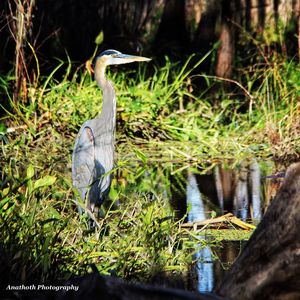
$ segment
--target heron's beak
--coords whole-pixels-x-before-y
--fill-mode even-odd
[[[129,55],[120,53],[113,56],[113,60],[112,64],[123,64],[135,62],[149,61],[152,59],[140,56]]]

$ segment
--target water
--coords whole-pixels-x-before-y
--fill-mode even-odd
[[[194,258],[197,262],[196,265],[196,269],[198,280],[198,284],[197,288],[199,292],[208,292],[212,291],[213,287],[213,263],[211,249],[209,246],[205,246],[194,254]],[[188,222],[202,221],[206,219],[205,208],[197,182],[195,175],[189,172],[187,180],[186,197],[187,203],[190,208],[188,215]],[[206,239],[206,237],[199,235],[199,238]],[[197,245],[200,247],[202,245]]]
[[[268,193],[272,188],[272,181],[266,181],[265,177],[260,174],[267,171],[271,172],[271,169],[263,169],[256,160],[251,160],[253,161],[240,163],[235,169],[225,168],[221,165],[215,167],[212,171],[205,174],[195,174],[192,170],[188,170],[186,177],[186,189],[185,193],[188,210],[188,214],[187,218],[189,222],[202,221],[209,218],[212,211],[215,211],[219,215],[230,212],[242,220],[256,224],[260,222],[266,207],[269,202]],[[197,261],[195,268],[196,276],[196,281],[195,288],[200,292],[211,292],[222,277],[225,271],[234,261],[241,251],[243,245],[243,241],[237,241],[233,242],[224,242],[222,246],[214,249],[208,246],[202,248],[193,256]],[[183,201],[182,197],[178,197],[178,193],[175,192],[178,201]],[[213,252],[215,252],[218,260],[213,259]],[[198,238],[207,239],[207,237],[199,235]]]
[[[265,175],[274,174],[273,165],[262,163],[259,164],[255,159],[249,162],[243,162],[232,168],[219,164],[207,173],[194,168],[185,170],[184,174],[170,175],[171,187],[171,204],[179,217],[183,217],[186,212],[187,203],[191,202],[198,206],[204,206],[203,211],[196,216],[189,216],[194,219],[206,219],[211,217],[211,212],[214,211],[218,216],[230,212],[242,220],[256,224],[259,223],[269,203],[274,196],[278,188],[278,184],[282,181],[275,179],[267,179]],[[202,204],[199,203],[200,200],[195,201],[194,198],[201,199]],[[180,179],[173,179],[178,176]]]
[[[274,174],[274,165],[254,160],[249,160],[237,164],[233,167],[220,164],[212,168],[208,166],[206,171],[202,168],[182,168],[182,166],[156,166],[145,171],[141,168],[136,171],[138,178],[135,183],[135,189],[144,192],[150,200],[159,199],[159,196],[169,201],[179,219],[185,216],[188,211],[187,221],[191,222],[204,220],[210,218],[213,214],[218,216],[230,212],[244,221],[256,224],[260,222],[269,203],[274,196],[280,182],[267,179],[266,175]],[[195,253],[193,258],[197,261],[191,275],[193,288],[201,292],[211,292],[222,278],[225,272],[235,260],[243,248],[243,241],[224,242],[221,246],[213,248],[199,244],[199,250]],[[204,240],[209,237],[200,235],[198,237]],[[182,173],[176,170],[183,170]]]

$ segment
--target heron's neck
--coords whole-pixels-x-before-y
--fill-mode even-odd
[[[111,81],[107,80],[107,79],[105,75],[105,65],[102,65],[101,62],[97,61],[96,63],[95,72],[95,78],[97,82],[98,85],[102,90],[103,95],[102,96],[103,100],[102,105],[102,111],[99,117],[103,120],[103,124],[110,130],[115,128],[116,108],[116,100],[114,88]]]

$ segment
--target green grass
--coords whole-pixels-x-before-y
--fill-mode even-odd
[[[6,187],[1,191],[1,205],[0,209],[1,225],[1,239],[4,249],[8,256],[15,256],[8,262],[12,270],[12,280],[23,278],[29,281],[38,280],[52,281],[66,278],[72,274],[82,274],[90,270],[90,265],[94,264],[102,274],[108,274],[112,272],[120,277],[147,279],[157,270],[185,273],[192,258],[187,258],[186,253],[192,250],[192,244],[187,233],[180,230],[180,226],[174,219],[173,214],[166,199],[161,198],[159,189],[155,199],[149,199],[148,190],[153,181],[145,180],[138,189],[127,195],[123,194],[122,189],[116,190],[116,183],[112,189],[112,198],[120,202],[118,209],[108,209],[104,217],[100,222],[100,228],[94,233],[88,233],[87,219],[78,215],[73,204],[74,196],[69,180],[59,175],[57,171],[48,172],[52,175],[43,175],[36,169],[29,165],[24,175],[16,175],[10,174]],[[128,175],[128,187],[134,178]]]
[[[108,75],[115,83],[118,107],[117,120],[117,154],[118,168],[112,186],[110,198],[120,206],[107,208],[99,230],[94,233],[87,233],[87,220],[77,214],[74,203],[75,196],[71,183],[71,154],[76,135],[83,122],[96,116],[101,108],[101,92],[85,70],[77,71],[70,80],[70,72],[61,80],[55,80],[55,73],[27,88],[26,95],[19,95],[28,102],[12,103],[9,84],[13,79],[8,76],[0,80],[1,87],[10,104],[1,120],[0,135],[1,142],[0,233],[3,251],[7,255],[6,263],[11,271],[11,279],[31,282],[63,280],[72,274],[82,274],[90,270],[93,264],[103,274],[114,274],[131,279],[147,280],[158,271],[183,274],[192,262],[192,253],[199,242],[194,234],[180,228],[180,221],[176,221],[170,205],[170,173],[176,174],[189,167],[196,166],[206,169],[222,160],[240,160],[253,157],[286,161],[298,158],[300,151],[299,65],[292,61],[277,60],[266,65],[254,65],[239,72],[239,82],[247,92],[246,97],[239,85],[233,84],[230,93],[225,91],[212,92],[212,88],[225,83],[220,79],[201,76],[207,81],[202,93],[195,83],[200,74],[192,75],[193,67],[202,60],[193,55],[183,66],[167,61],[161,69],[153,65],[139,66],[137,71],[109,70]]]

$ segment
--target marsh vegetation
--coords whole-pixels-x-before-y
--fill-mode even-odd
[[[78,67],[75,71],[70,60],[60,61],[50,74],[44,77],[40,73],[39,60],[35,66],[35,80],[30,83],[25,82],[17,97],[13,96],[13,85],[16,75],[11,73],[0,76],[2,115],[0,121],[1,164],[0,177],[0,238],[5,282],[62,282],[73,275],[81,275],[96,269],[102,274],[110,274],[129,279],[149,282],[158,274],[179,277],[187,274],[195,262],[193,253],[207,246],[216,246],[222,240],[244,240],[249,238],[251,231],[246,233],[238,230],[228,231],[225,236],[208,231],[209,239],[202,238],[195,232],[180,226],[185,222],[189,207],[179,218],[172,206],[172,190],[175,180],[177,188],[186,187],[181,175],[191,170],[204,175],[222,162],[233,168],[246,159],[271,162],[275,172],[279,165],[299,159],[300,147],[300,72],[298,60],[278,51],[271,51],[268,44],[262,45],[255,40],[256,52],[247,54],[247,62],[243,61],[241,54],[234,64],[235,80],[211,76],[196,69],[209,57],[214,61],[218,44],[204,56],[194,54],[179,62],[173,62],[167,56],[159,66],[154,60],[150,65],[127,68],[110,69],[107,76],[114,81],[117,97],[116,166],[110,194],[110,201],[104,207],[100,227],[94,232],[88,231],[88,219],[77,213],[75,205],[76,192],[71,183],[71,155],[76,134],[83,122],[96,116],[101,111],[101,93],[85,66]],[[208,213],[213,217],[216,213],[212,208]]]

